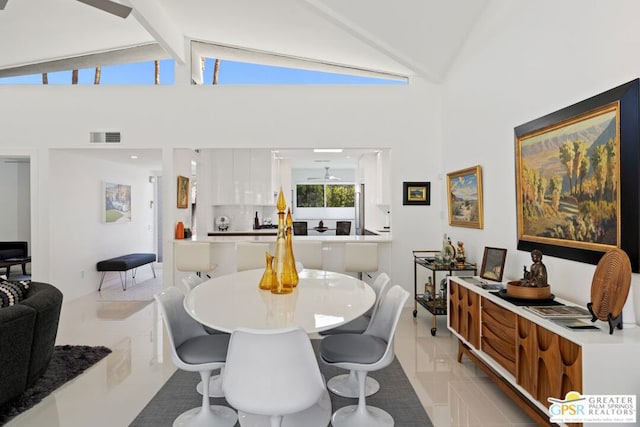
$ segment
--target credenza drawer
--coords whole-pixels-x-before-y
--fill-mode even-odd
[[[512,374],[516,376],[516,315],[484,298],[482,300],[482,330],[481,349]]]

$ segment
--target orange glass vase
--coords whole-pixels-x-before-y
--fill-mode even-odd
[[[179,221],[176,226],[175,233],[175,239],[184,239],[184,226],[183,222]]]
[[[275,272],[273,269],[273,261],[274,257],[267,252],[265,252],[266,264],[265,270],[259,284],[259,289],[264,290],[271,290],[277,281],[277,277]]]

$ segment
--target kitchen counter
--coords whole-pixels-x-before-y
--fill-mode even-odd
[[[277,229],[256,229],[258,230],[242,231],[216,231],[207,233],[208,236],[277,236]]]
[[[264,229],[266,230],[240,231],[216,232],[209,232],[206,237],[195,237],[190,240],[209,242],[213,243],[222,242],[254,241],[259,242],[275,242],[276,230]],[[293,236],[294,241],[298,240],[317,241],[336,243],[357,242],[365,242],[388,243],[392,242],[392,237],[391,233],[383,233],[379,235],[349,235],[345,236],[341,235],[319,235]]]

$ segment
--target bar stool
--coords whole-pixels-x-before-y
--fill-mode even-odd
[[[296,261],[301,263],[305,268],[312,269],[323,269],[322,248],[322,241],[296,241],[294,238],[293,245],[293,250]]]
[[[345,243],[344,247],[345,255],[345,266],[344,270],[347,272],[357,272],[359,280],[362,280],[362,273],[374,272],[378,270],[378,247],[377,243],[368,243]]]
[[[211,247],[209,243],[201,242],[180,242],[175,245],[174,250],[175,266],[176,270],[183,272],[195,272],[197,276],[201,277],[203,273],[208,277],[207,273],[214,270],[218,266],[211,259],[210,249]]]
[[[265,257],[265,252],[269,252],[269,244],[265,243],[256,243],[238,242],[236,245],[236,253],[237,271],[241,271],[253,269],[264,268],[266,264]]]

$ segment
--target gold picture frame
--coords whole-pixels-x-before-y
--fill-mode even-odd
[[[189,202],[189,178],[184,176],[177,176],[177,208],[188,208]]]
[[[476,165],[468,168],[452,172],[447,174],[447,191],[449,219],[449,225],[454,226],[483,229],[483,223],[482,171],[481,166]]]
[[[640,196],[638,157],[640,126],[639,104],[640,80],[636,79],[627,83],[519,126],[515,127],[516,193],[518,250],[530,251],[537,248],[547,255],[596,265],[605,253],[616,248],[622,249],[628,254],[634,272],[640,272],[640,215],[637,202]]]

